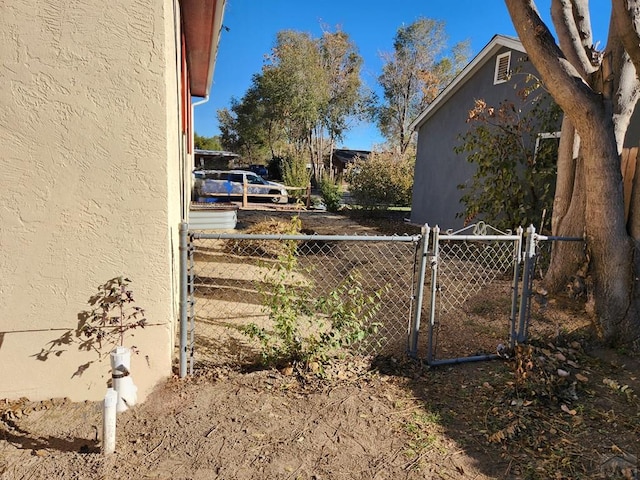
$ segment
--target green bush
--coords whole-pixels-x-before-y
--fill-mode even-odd
[[[479,218],[500,229],[512,229],[519,225],[539,224],[544,212],[548,213],[547,218],[551,217],[555,188],[558,139],[535,142],[539,132],[553,132],[559,130],[561,110],[544,94],[533,99],[523,98],[521,104],[502,102],[496,109],[477,99],[475,107],[469,114],[470,131],[460,137],[460,144],[454,148],[454,152],[466,155],[468,162],[477,166],[474,175],[464,184],[457,187],[464,192],[461,198],[465,210],[457,215],[465,220],[465,224],[472,223]]]
[[[339,210],[342,198],[342,190],[339,184],[325,174],[320,183],[320,191],[324,204],[329,212],[336,212]]]
[[[414,160],[401,159],[388,154],[372,154],[368,160],[358,160],[348,167],[346,178],[349,183],[349,191],[358,204],[365,208],[372,208],[394,206],[407,206],[411,204],[414,168]]]
[[[262,362],[266,365],[284,366],[290,365],[306,370],[312,361],[322,365],[348,347],[357,349],[370,334],[377,333],[380,325],[372,320],[380,308],[380,301],[384,289],[373,293],[366,293],[356,275],[350,275],[326,296],[314,297],[315,289],[313,283],[307,276],[301,275],[296,255],[297,244],[294,240],[288,244],[288,252],[280,256],[277,262],[268,269],[259,285],[264,308],[270,321],[268,326],[259,326],[253,323],[243,328],[243,333],[260,342]]]
[[[290,191],[290,196],[299,201],[303,200],[307,196],[306,188],[309,184],[310,180],[310,173],[307,167],[307,163],[304,159],[288,156],[289,157],[282,158],[280,163],[281,167],[282,179],[285,185],[292,187],[301,187],[301,189]]]

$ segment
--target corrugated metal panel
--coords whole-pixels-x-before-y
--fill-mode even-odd
[[[213,209],[191,210],[189,213],[189,228],[196,230],[207,230],[211,229],[218,230],[222,229],[224,230],[235,229],[237,222],[237,209],[227,208],[229,209]]]

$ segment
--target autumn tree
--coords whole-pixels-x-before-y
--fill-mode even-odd
[[[548,90],[565,114],[562,128],[552,226],[554,235],[586,237],[587,255],[562,243],[555,244],[548,284],[555,287],[562,285],[565,278],[587,260],[592,280],[596,323],[603,338],[610,343],[637,343],[640,330],[637,287],[640,270],[640,258],[637,254],[640,237],[640,175],[636,175],[628,222],[625,217],[620,159],[627,130],[640,93],[638,77],[640,70],[640,0],[612,0],[612,16],[606,45],[601,52],[595,47],[590,22],[589,2],[585,0],[552,0],[552,18],[558,39],[558,43],[547,26],[541,19],[533,0],[505,0],[514,25],[530,59]]]
[[[549,98],[548,94],[535,87],[536,83],[518,91],[518,101],[504,101],[497,105],[489,105],[483,100],[477,100],[467,119],[470,129],[459,137],[460,143],[454,148],[455,152],[466,156],[468,162],[476,166],[475,173],[465,183],[457,186],[464,192],[461,198],[465,210],[457,215],[465,219],[465,224],[470,223],[479,216],[493,226],[503,230],[512,229],[514,225],[525,225],[546,223],[546,212],[551,213],[555,187],[557,150],[558,143],[556,138],[543,139],[538,132],[556,132],[559,128],[561,111]]]
[[[362,60],[349,36],[340,30],[333,32],[325,30],[321,38],[314,38],[310,34],[291,30],[284,30],[277,33],[275,45],[266,57],[262,71],[254,76],[251,86],[241,100],[232,101],[231,110],[222,110],[217,113],[222,132],[223,144],[234,144],[254,153],[269,151],[271,156],[305,158],[319,171],[334,144],[343,137],[350,119],[364,111],[368,97],[360,78]]]
[[[435,98],[467,63],[469,42],[457,43],[447,54],[447,41],[444,22],[425,18],[420,18],[409,25],[400,27],[395,35],[393,52],[383,54],[384,66],[378,81],[382,88],[383,101],[378,110],[377,120],[381,133],[400,155],[404,155],[412,141],[412,131],[408,128],[412,122]]]

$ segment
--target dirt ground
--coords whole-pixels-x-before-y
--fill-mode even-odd
[[[60,398],[44,402],[8,401],[0,402],[0,479],[417,479],[542,479],[637,478],[638,437],[640,432],[638,357],[628,352],[603,349],[590,334],[589,321],[581,301],[561,296],[536,303],[532,318],[531,343],[505,355],[506,359],[430,368],[402,357],[349,357],[328,365],[326,379],[312,374],[287,376],[288,371],[260,370],[241,363],[197,363],[195,375],[183,380],[173,377],[157,387],[147,401],[119,415],[116,453],[106,457],[100,453],[101,410],[99,402],[73,403]],[[416,233],[416,229],[402,222],[402,213],[385,213],[370,219],[355,214],[326,214],[302,212],[303,226],[319,233]],[[239,211],[239,229],[269,218],[291,216],[287,211]],[[484,331],[468,320],[455,325],[460,335],[481,336]],[[475,306],[473,313],[479,322],[483,315],[492,320],[492,309]]]

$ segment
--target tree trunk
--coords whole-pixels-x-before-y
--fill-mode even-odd
[[[565,116],[562,124],[557,166],[557,178],[552,217],[552,235],[568,237],[583,237],[585,229],[585,184],[583,159],[578,157],[579,137],[575,134],[575,129],[568,116]],[[550,263],[544,278],[545,287],[553,294],[565,289],[569,278],[574,275],[585,265],[586,259],[584,252],[584,246],[578,242],[557,241],[552,243],[552,247]]]
[[[585,160],[585,180],[587,195],[585,212],[587,244],[592,268],[594,296],[599,333],[609,344],[621,343],[637,335],[637,319],[635,315],[636,310],[632,303],[633,281],[633,245],[625,229],[622,181],[614,132],[613,121],[589,121],[591,131],[581,135],[583,153]]]
[[[618,112],[613,89],[603,83],[603,89],[593,89],[585,75],[585,65],[571,65],[572,54],[566,55],[560,50],[548,28],[540,18],[532,0],[505,0],[515,27],[531,61],[538,71],[547,89],[575,127],[580,139],[580,154],[584,179],[585,203],[584,216],[588,258],[590,262],[597,328],[603,339],[609,343],[628,343],[637,339],[640,332],[634,295],[634,246],[625,228],[622,180],[614,114]],[[590,54],[596,53],[592,46],[577,44],[573,48],[583,48]],[[565,23],[575,21],[575,16],[558,13]],[[587,61],[599,62],[597,55],[587,55]],[[620,84],[615,93],[625,91],[625,86]],[[584,8],[587,2],[575,2]],[[611,77],[602,75],[607,83]],[[572,189],[577,192],[578,183]]]

